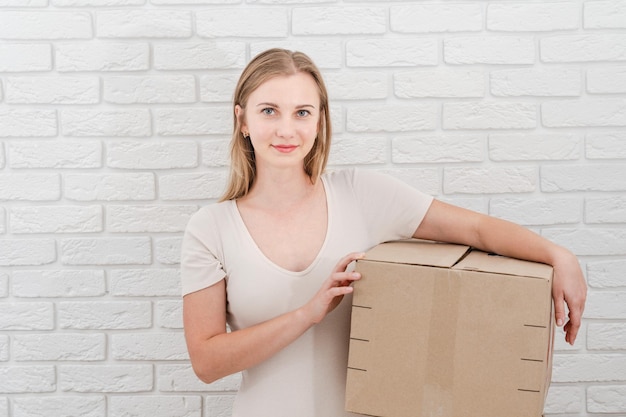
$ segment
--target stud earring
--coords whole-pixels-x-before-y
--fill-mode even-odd
[[[248,132],[243,133],[242,134],[244,138],[244,139],[249,140],[250,140],[250,136]]]

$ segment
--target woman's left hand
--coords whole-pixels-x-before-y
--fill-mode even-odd
[[[586,300],[587,286],[577,258],[568,251],[564,251],[562,255],[553,263],[554,273],[552,289],[552,295],[554,303],[556,324],[560,327],[564,325],[564,330],[566,334],[566,340],[569,344],[573,345],[576,339],[580,326]],[[566,313],[565,304],[567,304],[567,316],[569,319],[566,323]]]

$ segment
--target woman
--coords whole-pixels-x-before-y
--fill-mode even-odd
[[[243,370],[242,384],[234,405],[234,417],[331,417],[351,415],[343,411],[349,329],[350,302],[340,302],[353,291],[350,284],[360,278],[350,267],[365,251],[383,241],[410,237],[466,244],[486,251],[553,265],[555,273],[553,292],[558,326],[565,324],[564,301],[569,305],[569,321],[565,326],[567,342],[575,343],[587,291],[577,259],[570,252],[517,225],[440,202],[392,178],[366,170],[353,169],[324,173],[331,137],[327,92],[318,69],[305,54],[273,48],[255,57],[243,71],[234,95],[234,127],[231,145],[231,176],[227,191],[220,202],[201,209],[190,221],[184,237],[182,253],[183,309],[186,340],[194,372],[206,383]]]

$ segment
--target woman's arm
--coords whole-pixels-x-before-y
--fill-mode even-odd
[[[338,305],[344,295],[352,292],[351,282],[360,278],[360,274],[346,272],[347,265],[360,258],[362,254],[353,253],[340,260],[330,277],[326,280],[316,295],[305,305],[300,308],[254,326],[228,333],[226,331],[226,285],[224,279],[210,287],[183,296],[183,318],[186,342],[194,371],[202,382],[208,383],[256,365],[267,359],[291,343],[312,326],[320,321]]]
[[[554,276],[552,290],[557,325],[562,326],[565,321],[565,302],[569,310],[569,320],[565,327],[567,343],[573,344],[579,330],[586,297],[587,286],[577,259],[570,251],[551,242],[526,228],[507,221],[475,212],[434,200],[424,219],[414,234],[414,238],[465,244],[487,252],[491,252],[510,257],[548,264],[554,268]]]

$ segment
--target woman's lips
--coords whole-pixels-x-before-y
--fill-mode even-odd
[[[282,153],[289,153],[296,149],[298,147],[294,145],[273,145],[274,148],[278,151]]]

